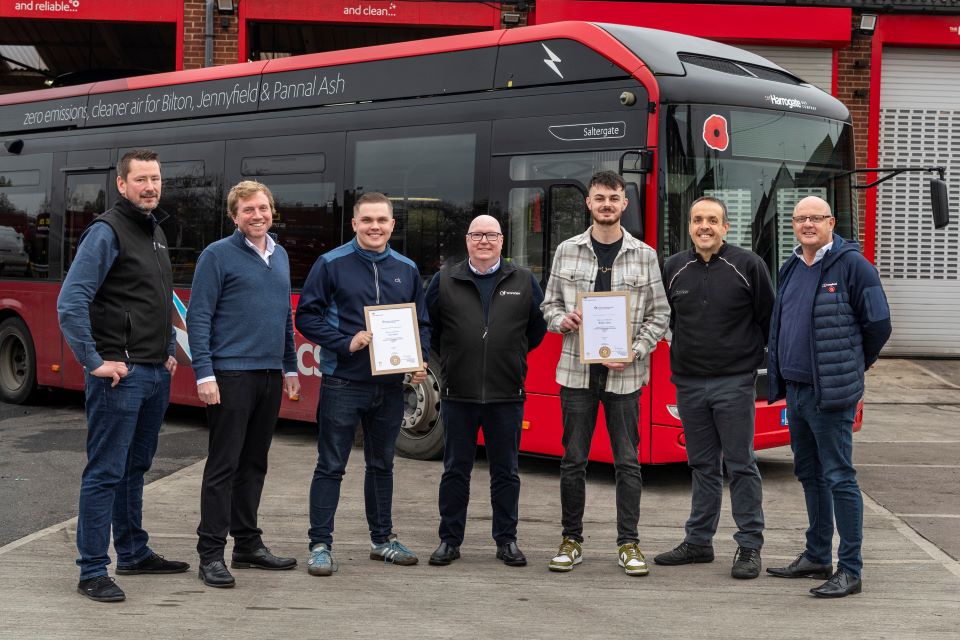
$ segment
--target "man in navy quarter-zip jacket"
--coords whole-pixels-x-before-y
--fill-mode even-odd
[[[228,192],[227,210],[236,227],[233,234],[206,247],[197,261],[186,322],[199,399],[206,404],[209,429],[209,448],[201,489],[201,516],[197,530],[200,577],[209,587],[234,587],[234,579],[224,564],[224,549],[228,532],[234,539],[231,568],[294,569],[297,560],[274,556],[264,545],[256,519],[268,463],[268,454],[284,391],[291,399],[300,393],[292,321],[290,273],[287,253],[269,233],[275,210],[274,198],[267,186],[255,181],[241,181]]]
[[[863,394],[865,371],[873,365],[891,333],[890,310],[876,268],[860,253],[858,244],[833,233],[836,221],[827,202],[815,195],[802,199],[793,211],[793,229],[800,244],[779,270],[777,300],[772,314],[768,347],[768,403],[785,397],[794,461],[794,471],[803,488],[809,524],[804,551],[787,567],[767,568],[768,573],[783,578],[820,577],[828,580],[809,592],[818,597],[841,597],[862,592],[863,501],[852,460],[852,431],[858,403]],[[837,570],[833,573],[832,544],[835,523],[839,538]]]
[[[419,271],[413,261],[389,248],[388,242],[395,225],[392,204],[385,195],[370,191],[357,199],[352,224],[356,235],[352,241],[321,256],[312,268],[303,287],[296,314],[296,327],[305,337],[321,346],[320,369],[323,375],[318,406],[318,459],[310,490],[309,574],[329,577],[338,567],[332,556],[334,519],[339,500],[340,486],[358,423],[362,423],[365,461],[364,497],[371,540],[370,559],[401,565],[417,564],[417,556],[395,538],[392,520],[393,468],[395,445],[403,414],[403,374],[372,376],[369,353],[372,334],[366,330],[364,306],[416,303],[423,362],[426,366],[430,345],[430,328]],[[412,373],[411,384],[418,384],[427,378],[425,369]]]
[[[518,458],[525,393],[524,388],[528,352],[540,345],[547,327],[539,308],[544,295],[531,271],[501,259],[503,236],[499,222],[489,215],[480,215],[471,222],[466,238],[468,258],[441,270],[434,276],[426,292],[434,349],[439,354],[442,377],[442,414],[444,422],[444,472],[439,486],[440,544],[430,557],[429,564],[444,566],[459,558],[464,535],[470,490],[470,478],[476,452],[478,431],[482,427],[491,480],[492,535],[497,546],[497,557],[509,566],[524,566],[528,562],[516,544],[520,485]]]
[[[755,388],[756,370],[762,365],[774,295],[768,268],[757,254],[724,242],[729,226],[726,204],[714,197],[701,197],[691,204],[688,230],[694,246],[665,260],[663,276],[671,311],[671,368],[692,476],[691,512],[685,526],[685,539],[678,547],[653,558],[659,566],[711,562],[714,558],[712,542],[718,525],[723,491],[723,470],[725,465],[730,478],[730,496],[737,532],[733,535],[738,547],[730,574],[736,579],[758,578],[761,566],[760,552],[763,542],[762,482],[754,449]]]
[[[88,427],[86,443],[87,463],[82,476],[77,527],[80,574],[78,592],[98,602],[123,602],[126,594],[107,576],[108,550],[112,525],[118,575],[180,573],[190,568],[187,563],[163,559],[148,546],[148,535],[142,526],[143,475],[150,468],[157,447],[160,428],[169,400],[171,379],[176,370],[175,335],[172,325],[172,271],[165,235],[159,224],[167,216],[158,208],[162,183],[158,155],[150,149],[139,149],[125,153],[117,164],[117,187],[121,197],[112,209],[95,219],[84,232],[58,298],[57,309],[62,334],[85,372],[85,405]]]

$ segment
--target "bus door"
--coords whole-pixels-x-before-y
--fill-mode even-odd
[[[233,185],[243,180],[255,180],[266,185],[274,196],[276,210],[271,230],[288,253],[295,308],[299,290],[318,257],[342,244],[350,233],[342,226],[343,155],[344,133],[324,133],[234,140],[226,142],[225,195]],[[319,388],[319,370],[320,348],[297,335],[297,358],[303,401],[294,402],[283,398],[283,417],[305,420],[314,420]],[[224,235],[233,231],[234,224],[225,218]]]
[[[110,187],[111,167],[109,149],[69,152],[63,171],[63,184],[64,204],[62,242],[63,276],[65,277],[75,256],[82,233],[93,220],[107,209],[107,196]],[[65,340],[61,337],[62,384],[68,388],[81,389],[84,385],[84,371],[73,355]]]

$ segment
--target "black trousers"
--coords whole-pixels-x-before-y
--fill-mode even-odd
[[[479,429],[483,429],[487,459],[489,463],[492,516],[492,536],[498,545],[516,541],[520,490],[518,458],[524,402],[480,404],[443,400],[440,407],[444,422],[444,469],[439,488],[440,540],[458,546],[463,543],[470,492],[470,482],[476,451]]]
[[[234,371],[216,370],[221,401],[219,405],[208,405],[209,447],[208,458],[204,469],[201,492],[201,519],[197,531],[199,538],[197,548],[202,564],[222,559],[228,532],[234,539],[234,550],[241,552],[252,551],[262,546],[262,531],[257,525],[257,515],[268,463],[268,454],[282,399],[282,371],[276,370]]]

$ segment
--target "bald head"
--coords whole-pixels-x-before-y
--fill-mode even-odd
[[[466,237],[466,243],[469,259],[474,268],[482,272],[488,271],[499,261],[503,242],[503,238],[499,221],[494,217],[487,215],[480,215],[473,219],[469,227]]]
[[[809,196],[800,200],[797,204],[794,210],[795,215],[799,212],[803,211],[804,215],[832,215],[831,209],[828,203],[823,199],[817,196]]]
[[[500,222],[495,218],[489,215],[479,215],[473,219],[468,229],[468,233],[493,231],[499,233],[501,232]]]

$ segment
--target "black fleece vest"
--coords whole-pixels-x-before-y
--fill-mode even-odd
[[[528,341],[526,332],[532,301],[531,272],[503,261],[497,275],[498,281],[493,290],[486,324],[479,290],[467,265],[467,260],[441,271],[439,291],[443,330],[439,347],[442,379],[442,397],[450,400],[479,403],[520,401],[524,399],[524,382],[527,370]]]
[[[133,206],[128,200],[121,198],[114,207],[97,218],[90,224],[105,223],[112,228],[118,240],[119,254],[90,306],[91,327],[97,350],[103,359],[140,363],[162,363],[167,359],[172,327],[172,271],[164,232],[151,218]],[[167,217],[158,209],[153,214],[159,219]]]

